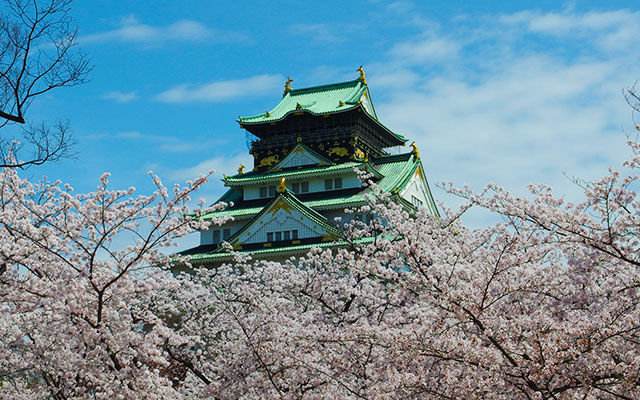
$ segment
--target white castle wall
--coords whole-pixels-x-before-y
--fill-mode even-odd
[[[325,192],[325,180],[328,179],[342,178],[342,189],[355,188],[361,187],[361,183],[355,172],[348,172],[348,173],[340,175],[339,174],[312,178],[289,178],[286,182],[288,188],[291,189],[293,182],[309,182],[309,193],[321,192]],[[277,189],[278,182],[257,184],[244,186],[243,198],[246,200],[254,200],[260,198],[260,187],[271,186],[275,186]]]

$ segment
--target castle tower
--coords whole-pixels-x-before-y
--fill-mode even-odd
[[[225,176],[223,181],[228,190],[217,202],[229,203],[225,209],[208,214],[204,218],[231,216],[235,219],[221,226],[213,226],[201,233],[201,244],[182,253],[192,255],[192,264],[213,266],[230,261],[232,257],[219,245],[225,240],[237,251],[253,253],[254,257],[280,260],[304,254],[313,247],[340,246],[340,226],[354,218],[366,220],[372,216],[344,213],[345,208],[354,208],[366,204],[365,195],[370,189],[363,186],[355,169],[367,171],[382,190],[393,194],[393,199],[411,211],[423,207],[438,216],[416,145],[411,144],[412,150],[403,154],[390,155],[387,149],[403,145],[408,141],[405,137],[389,130],[378,120],[362,68],[360,68],[360,78],[352,81],[292,90],[288,78],[282,100],[271,110],[259,115],[239,118],[238,123],[251,135],[250,151],[254,159],[253,169],[245,173],[243,165],[234,176]],[[341,222],[336,222],[336,217],[341,217]]]

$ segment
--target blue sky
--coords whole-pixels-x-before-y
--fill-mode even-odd
[[[275,2],[183,1],[76,1],[72,13],[78,26],[80,47],[89,53],[95,68],[87,85],[54,91],[33,103],[26,118],[33,120],[69,119],[78,143],[78,158],[28,170],[29,176],[63,180],[80,192],[94,189],[102,172],[111,171],[114,187],[137,186],[142,192],[151,188],[146,172],[152,169],[168,183],[182,181],[214,168],[218,175],[200,195],[213,202],[224,190],[217,178],[235,172],[241,162],[250,165],[244,133],[234,121],[238,115],[253,115],[271,109],[280,100],[286,76],[292,76],[294,89],[357,78],[356,68],[363,63],[378,116],[389,128],[417,142],[430,182],[451,181],[480,189],[491,180],[522,194],[527,183],[547,183],[571,199],[578,192],[566,175],[589,180],[604,175],[610,165],[618,166],[628,152],[623,131],[631,132],[631,113],[620,92],[640,78],[640,7],[637,2],[467,1],[392,2],[374,1]],[[436,200],[455,203],[434,187]]]

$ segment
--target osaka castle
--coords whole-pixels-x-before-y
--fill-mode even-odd
[[[426,209],[437,217],[438,212],[431,193],[417,147],[413,144],[403,152],[397,151],[408,142],[405,137],[390,130],[378,119],[361,66],[359,78],[350,81],[298,89],[291,89],[292,79],[287,79],[283,97],[275,107],[265,113],[237,119],[240,127],[248,132],[250,153],[253,157],[253,168],[247,171],[243,164],[234,175],[224,177],[223,181],[228,190],[215,203],[224,202],[226,207],[204,215],[205,220],[215,217],[234,217],[230,222],[200,232],[200,245],[181,253],[191,257],[192,266],[214,266],[232,260],[232,256],[222,243],[227,242],[235,251],[252,254],[254,258],[280,260],[302,255],[314,247],[338,247],[346,243],[340,241],[341,226],[355,218],[366,222],[372,216],[344,212],[367,204],[366,194],[372,189],[362,184],[357,170],[366,172],[380,189],[392,194],[393,199],[408,210]]]

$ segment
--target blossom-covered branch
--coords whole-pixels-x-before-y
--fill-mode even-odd
[[[204,175],[182,188],[167,189],[156,176],[151,176],[157,188],[152,195],[134,196],[135,189],[108,190],[108,174],[103,175],[95,192],[76,195],[68,185],[45,182],[34,184],[19,177],[15,169],[0,170],[0,265],[0,328],[1,342],[0,379],[3,397],[31,399],[111,398],[116,397],[138,398],[145,391],[152,398],[176,398],[166,369],[171,366],[170,356],[163,348],[163,343],[172,339],[172,331],[165,329],[166,323],[150,309],[150,299],[157,291],[175,287],[177,283],[169,271],[172,260],[162,248],[173,245],[175,239],[205,225],[186,207],[192,194],[208,180]]]

